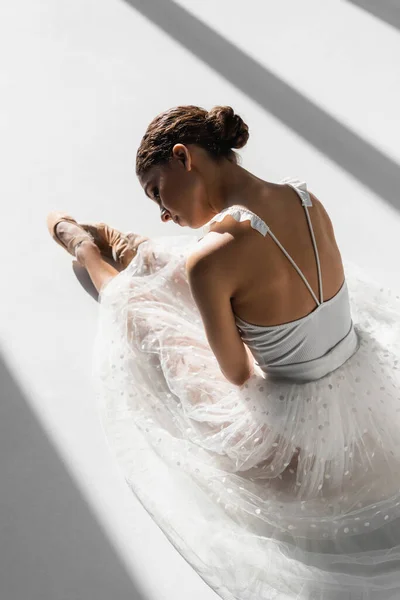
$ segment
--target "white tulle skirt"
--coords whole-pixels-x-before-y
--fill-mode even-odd
[[[319,380],[306,383],[269,381],[258,369],[241,388],[230,383],[224,377],[206,339],[200,315],[190,293],[185,270],[186,255],[198,241],[194,236],[159,237],[143,243],[129,267],[101,288],[98,331],[94,346],[93,372],[101,423],[111,450],[130,488],[179,553],[189,562],[203,580],[225,600],[394,600],[400,597],[400,299],[393,291],[378,288],[356,265],[344,262],[355,326],[361,347],[342,367]]]

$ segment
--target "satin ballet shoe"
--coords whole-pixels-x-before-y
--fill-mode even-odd
[[[51,211],[47,217],[47,227],[50,234],[55,241],[73,256],[75,256],[76,249],[79,244],[85,241],[89,241],[95,243],[93,236],[83,228],[79,224],[75,219],[66,213],[59,211]],[[76,235],[72,235],[70,240],[66,243],[61,240],[57,233],[56,228],[59,223],[64,221],[73,224],[80,228],[82,233]]]
[[[107,257],[112,259],[124,268],[128,266],[136,254],[139,244],[150,238],[131,232],[124,233],[102,222],[97,223],[78,223],[84,230],[91,234],[96,244],[99,248],[102,254]]]

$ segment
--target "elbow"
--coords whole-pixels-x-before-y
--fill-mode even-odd
[[[229,382],[238,387],[242,387],[251,377],[253,373],[253,371],[249,372],[245,372],[247,373],[244,375],[243,374],[239,376],[237,375],[229,377],[225,374],[224,375],[228,380]]]
[[[237,385],[239,387],[241,387],[251,378],[252,374],[253,373],[249,373],[243,378],[242,378],[237,382],[234,384]]]

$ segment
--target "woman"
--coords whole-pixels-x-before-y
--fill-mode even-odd
[[[204,237],[172,236],[149,239],[134,233],[124,234],[104,224],[80,224],[59,212],[48,216],[49,233],[87,269],[100,297],[99,329],[95,345],[94,373],[101,409],[101,419],[108,441],[131,488],[179,552],[221,597],[240,600],[283,599],[364,600],[397,598],[400,591],[400,379],[397,361],[400,353],[400,304],[398,296],[374,286],[355,265],[342,261],[329,216],[320,201],[307,189],[306,183],[291,178],[278,184],[261,180],[240,166],[233,148],[243,147],[248,140],[248,127],[230,107],[215,107],[209,112],[195,106],[179,106],[157,116],[149,126],[137,152],[136,171],[144,191],[160,208],[162,218],[193,229],[203,228]],[[103,258],[113,256],[121,272]]]

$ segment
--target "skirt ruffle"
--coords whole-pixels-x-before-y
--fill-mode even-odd
[[[131,489],[177,550],[221,597],[232,600],[308,599],[335,600],[387,600],[400,597],[400,298],[395,292],[376,286],[360,268],[346,260],[344,264],[354,325],[360,342],[359,350],[340,368],[315,382],[299,383],[269,380],[257,367],[254,374],[241,388],[226,381],[208,344],[200,316],[189,289],[185,269],[186,256],[198,242],[193,235],[153,238],[141,244],[132,263],[102,288],[100,295],[98,331],[94,346],[93,371],[101,424],[113,455]]]

